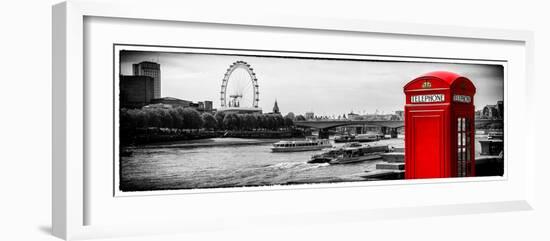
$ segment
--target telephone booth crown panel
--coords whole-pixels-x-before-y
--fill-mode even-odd
[[[474,103],[475,87],[470,79],[451,72],[439,71],[425,74],[411,81],[404,86],[404,91],[406,96],[405,107],[405,154],[406,170],[405,175],[406,179],[456,177],[471,176],[475,175],[474,154]]]

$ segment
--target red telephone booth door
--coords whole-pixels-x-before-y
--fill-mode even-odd
[[[413,124],[409,129],[411,133],[410,137],[413,138],[410,150],[418,150],[411,153],[411,162],[409,162],[415,166],[408,170],[415,172],[409,176],[416,178],[437,178],[441,177],[443,166],[445,146],[442,146],[444,142],[444,110],[434,110],[432,111],[411,111],[409,123]]]

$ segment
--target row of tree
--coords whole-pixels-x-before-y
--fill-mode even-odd
[[[277,130],[283,128],[289,128],[293,126],[293,115],[290,114],[284,117],[279,114],[241,114],[218,112],[213,115],[209,113],[200,113],[196,110],[192,108],[186,108],[178,107],[176,108],[153,108],[131,109],[121,109],[120,114],[120,121],[121,129],[126,130],[132,130],[151,127],[177,129],[190,129],[195,130],[199,129],[212,130]]]
[[[279,114],[238,114],[232,113],[216,112],[215,117],[217,121],[218,126],[216,127],[220,130],[275,130],[283,128],[291,128],[294,124],[293,119],[289,116],[284,117]]]

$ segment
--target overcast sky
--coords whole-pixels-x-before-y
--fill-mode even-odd
[[[299,114],[311,111],[318,115],[339,115],[353,111],[360,114],[367,113],[390,113],[403,109],[404,99],[403,87],[407,82],[424,73],[441,70],[454,72],[467,77],[474,82],[477,89],[475,100],[476,110],[488,104],[494,104],[499,100],[503,100],[503,68],[497,65],[449,64],[438,63],[359,61],[291,58],[261,57],[226,55],[124,51],[120,57],[120,72],[124,75],[132,75],[131,64],[146,61],[158,62],[161,67],[161,93],[163,97],[172,97],[194,101],[212,100],[215,108],[220,108],[220,88],[223,77],[229,65],[238,60],[245,61],[251,65],[258,79],[260,96],[259,107],[266,112],[270,112],[276,99],[282,113],[292,112]]]

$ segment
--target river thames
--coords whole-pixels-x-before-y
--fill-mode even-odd
[[[324,151],[314,151],[279,153],[271,152],[270,147],[275,140],[256,140],[232,138],[214,138],[207,140],[173,143],[152,146],[124,147],[121,151],[127,154],[120,158],[120,190],[126,191],[168,190],[206,188],[280,185],[310,183],[326,183],[356,181],[363,181],[358,175],[375,169],[376,164],[383,160],[377,160],[351,164],[335,165],[330,165],[326,163],[316,164],[307,163],[311,156]],[[396,138],[367,143],[371,145],[391,145],[395,147],[404,147],[404,138]],[[479,155],[479,144],[476,140],[476,155]],[[486,139],[482,135],[475,139]],[[343,144],[334,144],[338,146]]]

